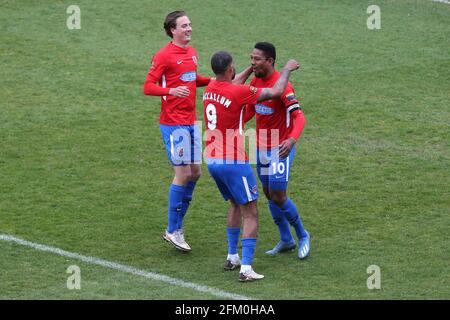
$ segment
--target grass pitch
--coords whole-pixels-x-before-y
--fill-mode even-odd
[[[204,166],[184,228],[193,251],[184,255],[163,242],[161,235],[166,223],[167,192],[172,176],[159,131],[160,98],[143,96],[142,87],[152,54],[169,41],[161,27],[166,13],[181,8],[178,1],[119,1],[95,2],[82,0],[75,2],[81,9],[81,30],[68,30],[66,25],[68,1],[1,1],[0,156],[0,233],[119,263],[258,299],[449,299],[450,168],[450,5],[428,1],[377,1],[381,11],[381,30],[367,30],[369,1],[257,1],[187,1],[185,7],[193,23],[193,44],[199,53],[199,73],[212,76],[208,60],[215,51],[226,50],[232,52],[239,70],[249,64],[249,55],[255,42],[268,40],[277,46],[279,68],[290,58],[300,59],[303,69],[290,77],[301,99],[308,123],[299,142],[288,191],[298,206],[305,226],[313,235],[310,258],[299,262],[295,252],[269,257],[263,254],[279,240],[264,198],[259,200],[260,228],[254,267],[267,278],[254,284],[238,283],[237,274],[221,270],[226,253],[226,206]],[[0,299],[212,299],[216,297],[0,241]],[[82,271],[82,290],[68,290],[66,268],[76,263]],[[370,264],[381,268],[381,290],[369,290],[366,284]],[[197,112],[201,120],[201,93],[198,89]]]

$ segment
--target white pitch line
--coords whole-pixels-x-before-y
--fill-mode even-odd
[[[69,252],[61,249],[40,244],[28,241],[5,234],[0,234],[0,240],[12,242],[28,247],[41,251],[48,252],[61,256],[82,261],[89,264],[97,265],[112,269],[118,270],[124,272],[154,280],[165,282],[170,284],[195,290],[200,292],[207,293],[222,298],[227,298],[235,300],[251,300],[252,298],[227,292],[222,290],[181,280],[164,275],[139,269],[132,267],[94,257],[81,255],[77,253]]]

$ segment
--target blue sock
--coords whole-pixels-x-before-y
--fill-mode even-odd
[[[257,238],[243,238],[241,239],[242,249],[242,265],[252,265],[252,261],[256,247]]]
[[[297,209],[295,205],[290,198],[288,198],[281,208],[286,218],[289,222],[294,228],[299,239],[304,237],[307,235],[303,226],[299,215]]]
[[[226,230],[227,230],[228,246],[228,254],[237,254],[238,252],[238,244],[240,232],[240,228],[234,227],[227,227]]]
[[[182,209],[182,200],[185,193],[185,187],[177,185],[171,184],[169,189],[168,206],[168,226],[167,231],[172,234],[177,228],[178,220],[180,213]]]
[[[184,196],[182,202],[182,209],[178,217],[177,228],[178,229],[182,229],[183,227],[183,222],[191,201],[196,182],[192,181],[189,181],[187,185],[185,187],[184,186],[185,190]]]
[[[278,226],[281,240],[285,242],[291,242],[293,239],[292,235],[290,231],[290,227],[288,222],[283,212],[280,207],[279,207],[274,203],[270,200],[269,199],[268,205],[274,221],[277,226]]]

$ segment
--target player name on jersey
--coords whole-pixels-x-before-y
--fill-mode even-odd
[[[227,109],[231,104],[231,100],[225,97],[215,93],[207,92],[203,94],[203,101],[210,100],[218,103],[226,107]]]

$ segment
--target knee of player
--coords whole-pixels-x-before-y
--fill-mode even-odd
[[[270,192],[269,191],[268,187],[263,187],[263,191],[266,198],[266,199],[271,200]]]
[[[234,201],[235,200],[230,199],[230,208],[233,212],[240,211],[239,205]]]
[[[196,181],[200,179],[198,178],[200,178],[202,174],[201,170],[197,170],[199,171],[193,172],[191,173],[189,177],[190,182],[191,181]]]
[[[269,192],[270,198],[270,200],[275,204],[280,207],[287,201],[287,196],[285,192],[284,191],[276,190],[272,190]]]

